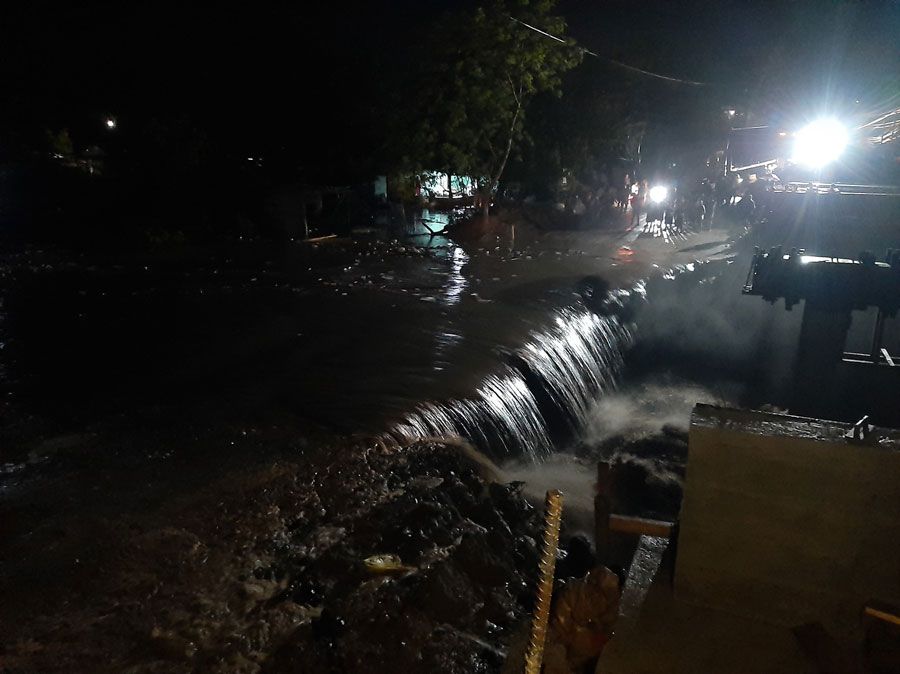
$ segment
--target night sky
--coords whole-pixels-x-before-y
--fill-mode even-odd
[[[400,1],[387,3],[317,3],[316,8],[297,3],[286,8],[254,5],[231,11],[171,4],[89,2],[60,9],[50,2],[5,3],[0,15],[0,74],[5,82],[2,121],[6,132],[35,133],[38,129],[68,127],[84,136],[100,132],[99,120],[108,113],[127,120],[180,116],[243,153],[285,147],[310,157],[328,149],[321,139],[340,137],[358,144],[361,150],[375,148],[378,134],[376,108],[384,108],[389,93],[401,87],[430,20],[461,3]],[[829,105],[836,100],[863,99],[861,104],[877,111],[897,98],[900,67],[900,4],[892,2],[753,2],[649,1],[645,2],[565,0],[557,8],[568,20],[570,35],[599,55],[672,76],[709,82],[702,94],[730,103],[752,105],[759,114],[778,117],[804,107]],[[600,86],[635,76],[606,62],[608,72]]]

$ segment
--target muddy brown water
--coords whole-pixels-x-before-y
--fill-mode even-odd
[[[349,433],[403,442],[412,434],[463,433],[500,459],[548,451],[553,434],[581,423],[597,393],[613,385],[626,332],[618,320],[591,312],[577,293],[586,277],[602,276],[612,286],[631,284],[679,255],[673,243],[622,230],[543,232],[518,222],[449,237],[413,236],[396,242],[376,232],[315,244],[236,241],[219,247],[124,259],[28,249],[2,256],[1,362],[4,372],[0,505],[6,544],[0,555],[4,577],[38,579],[80,565],[79,531],[90,537],[90,522],[112,518],[147,519],[181,494],[192,494],[221,475],[250,471],[277,458],[314,454],[326,464],[329,458],[318,449]],[[692,243],[723,241],[722,233],[708,233]],[[563,406],[568,413],[548,419]]]
[[[560,370],[550,376],[573,378],[602,354],[584,354],[590,331],[604,330],[578,304],[578,282],[602,268],[604,275],[631,282],[651,269],[654,253],[641,258],[623,244],[623,234],[540,233],[519,225],[460,242],[443,237],[412,237],[395,243],[373,235],[361,235],[354,240],[278,246],[251,242],[145,260],[85,259],[32,250],[6,258],[0,329],[4,398],[11,409],[39,419],[11,451],[33,448],[33,441],[72,431],[139,409],[226,410],[251,417],[277,410],[337,433],[376,432],[403,420],[419,403],[471,397],[492,373],[503,378],[504,353],[532,344],[531,353],[551,352]],[[573,379],[558,386],[557,394],[572,399],[567,388],[583,386]],[[562,321],[575,326],[564,335],[559,328]]]
[[[247,475],[281,457],[302,457],[311,467],[332,465],[339,448],[322,440],[353,434],[402,442],[417,435],[464,434],[502,460],[547,453],[559,437],[587,428],[587,441],[630,430],[609,420],[648,409],[647,387],[668,371],[676,376],[671,388],[691,398],[762,399],[779,385],[759,373],[766,358],[775,372],[788,361],[798,315],[740,295],[741,262],[721,261],[672,276],[664,270],[701,258],[729,256],[728,232],[706,232],[681,239],[623,230],[544,233],[521,222],[453,237],[412,236],[396,242],[376,232],[358,232],[353,239],[310,244],[237,241],[219,247],[127,259],[91,258],[31,249],[2,255],[0,325],[3,406],[0,510],[5,543],[0,550],[0,580],[36,612],[55,610],[70,584],[101,575],[106,534],[165,524],[169,505],[224,476]],[[650,276],[649,311],[638,317],[640,339],[629,355],[627,375],[638,392],[603,398],[615,386],[632,329],[616,315],[607,315],[583,297],[610,287],[630,287]],[[573,491],[589,489],[588,469],[540,470],[541,478],[571,477]],[[536,472],[505,464],[510,477]],[[681,397],[675,415],[682,418],[691,401]]]

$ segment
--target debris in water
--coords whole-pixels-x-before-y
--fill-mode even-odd
[[[572,671],[582,671],[585,665],[599,657],[605,645],[612,636],[613,626],[618,615],[620,594],[618,576],[607,568],[600,566],[589,572],[585,578],[568,582],[560,592],[553,609],[548,639],[565,647],[568,668]]]
[[[364,560],[364,564],[367,570],[373,573],[378,574],[407,573],[415,570],[415,567],[408,566],[403,564],[399,556],[394,554],[381,554],[370,556]]]

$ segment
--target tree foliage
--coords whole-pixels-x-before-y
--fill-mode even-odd
[[[552,14],[555,0],[494,0],[491,4],[445,16],[437,25],[423,60],[425,79],[420,86],[418,98],[424,104],[417,109],[414,138],[423,155],[423,164],[452,173],[477,177],[488,194],[493,192],[502,176],[511,152],[523,136],[528,103],[540,92],[560,92],[562,74],[580,62],[582,53],[570,43],[563,44],[523,26],[520,21],[555,35],[565,34],[564,18]]]
[[[74,154],[74,145],[68,130],[64,128],[57,132],[53,132],[49,130],[46,131],[46,137],[49,148],[51,152],[66,157],[72,157]]]

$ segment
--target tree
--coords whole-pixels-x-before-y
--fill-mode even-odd
[[[57,132],[46,131],[46,135],[48,144],[52,153],[60,155],[70,160],[74,154],[74,145],[71,139],[68,129],[65,128]]]
[[[430,167],[477,178],[481,187],[484,215],[488,214],[490,201],[503,175],[511,153],[523,136],[526,111],[535,94],[544,91],[560,93],[561,75],[580,62],[583,53],[570,42],[562,43],[526,27],[523,23],[554,35],[563,35],[566,28],[564,18],[550,14],[556,0],[494,0],[490,5],[479,7],[472,12],[460,12],[445,16],[438,24],[423,61],[425,77],[416,96],[425,104],[417,110],[415,145],[423,149]]]

